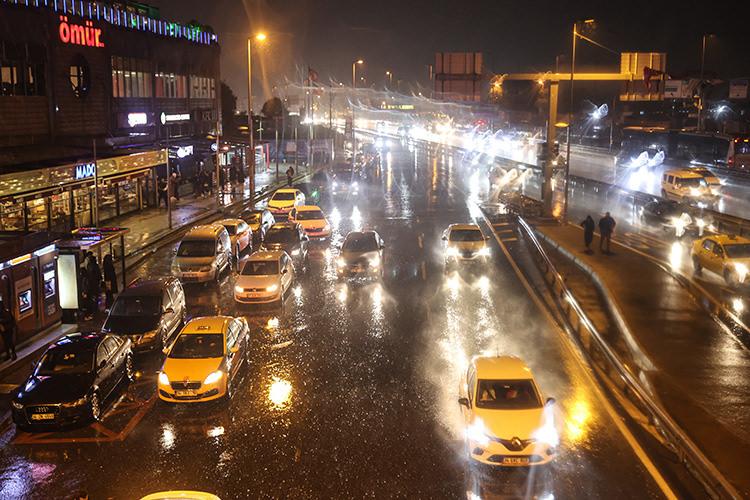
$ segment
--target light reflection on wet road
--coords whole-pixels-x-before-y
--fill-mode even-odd
[[[464,497],[470,491],[484,497],[552,494],[556,498],[641,498],[658,496],[658,489],[616,429],[586,377],[500,256],[485,271],[444,275],[438,237],[448,223],[469,221],[470,210],[461,179],[470,176],[457,159],[418,150],[389,152],[383,160],[381,178],[357,199],[325,199],[321,206],[330,216],[334,232],[331,245],[317,245],[306,270],[280,309],[247,314],[253,334],[252,361],[230,404],[172,407],[156,404],[123,442],[97,445],[5,445],[0,460],[0,496],[58,497],[84,487],[95,498],[134,498],[159,489],[198,489],[214,492],[223,498],[262,497]],[[546,394],[557,398],[564,423],[563,452],[549,473],[480,475],[468,470],[464,458],[456,385],[471,355],[493,353],[520,355],[528,362]],[[387,244],[384,283],[337,283],[335,271],[336,246],[348,230],[361,227],[377,229]],[[226,276],[218,286],[186,288],[190,315],[239,314],[232,298],[233,276]],[[172,252],[166,249],[144,264],[139,275],[168,274]],[[143,363],[145,379],[153,378],[159,363],[154,360]],[[3,438],[3,445],[13,439],[12,429]]]

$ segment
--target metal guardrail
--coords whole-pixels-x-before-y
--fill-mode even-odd
[[[594,325],[567,286],[563,277],[557,270],[536,237],[534,231],[522,217],[518,217],[519,225],[536,251],[536,255],[543,267],[542,274],[569,326],[579,344],[586,352],[591,362],[603,370],[607,377],[616,384],[621,393],[643,413],[664,438],[681,462],[703,485],[713,498],[742,498],[739,493],[683,431],[665,410],[660,407],[647,391],[643,389],[637,378],[620,360]],[[604,298],[612,305],[609,297],[604,294]]]

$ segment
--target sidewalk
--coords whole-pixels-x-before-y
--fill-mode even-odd
[[[147,246],[168,235],[174,230],[215,213],[217,206],[217,198],[215,194],[202,197],[190,193],[182,196],[172,209],[173,229],[169,229],[166,208],[147,208],[139,212],[121,216],[107,221],[105,225],[125,227],[131,231],[125,237],[126,265],[132,255]],[[22,365],[30,363],[47,345],[61,336],[82,326],[82,324],[61,324],[33,336],[24,344],[17,346],[17,357],[15,361],[5,360],[0,363],[0,393],[7,392],[5,377]],[[289,165],[280,163],[279,169],[280,173],[279,182],[276,182],[275,165],[266,172],[255,174],[255,193],[276,187],[280,187],[286,184],[285,172]],[[227,185],[226,189],[232,189],[232,193],[225,193],[223,202],[227,205],[243,200],[251,199],[248,178],[243,184]],[[301,165],[294,176],[298,179],[302,175],[306,175],[310,170]],[[121,267],[118,260],[115,267],[119,277]]]
[[[677,280],[649,259],[613,242],[614,255],[603,255],[597,250],[591,255],[583,253],[583,232],[577,225],[540,225],[535,228],[540,237],[588,274],[595,275],[613,299],[625,325],[632,335],[630,352],[637,365],[633,370],[664,408],[732,483],[743,492],[750,493],[750,478],[745,471],[750,455],[750,385],[747,379],[750,368],[750,353],[715,321]],[[592,246],[598,249],[598,236]],[[582,280],[569,280],[578,284]]]

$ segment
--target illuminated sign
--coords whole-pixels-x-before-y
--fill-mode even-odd
[[[179,147],[176,152],[177,157],[179,158],[183,158],[187,156],[192,155],[194,150],[192,145],[188,145],[188,146]]]
[[[89,162],[91,163],[79,164],[75,166],[75,180],[81,180],[89,178],[94,177],[96,172],[96,162]]]
[[[135,113],[128,113],[127,118],[129,127],[134,127],[142,125],[146,125],[148,122],[148,118],[146,113],[140,112]]]
[[[92,21],[87,21],[82,25],[69,23],[67,16],[60,16],[59,33],[60,40],[64,43],[99,48],[106,46],[101,39],[102,31],[100,28],[95,28]]]
[[[184,121],[190,120],[190,113],[171,114],[167,114],[162,111],[160,118],[161,122],[163,125],[169,122]]]

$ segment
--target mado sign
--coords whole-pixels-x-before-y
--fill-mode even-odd
[[[96,172],[96,162],[89,162],[91,163],[77,164],[75,167],[75,180],[80,180],[90,178],[95,176]]]

